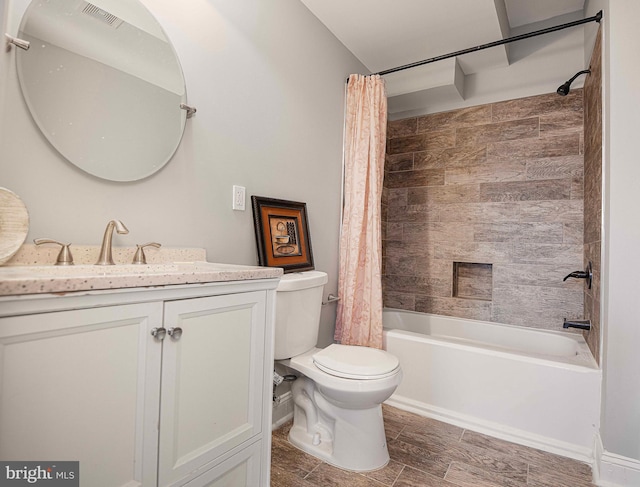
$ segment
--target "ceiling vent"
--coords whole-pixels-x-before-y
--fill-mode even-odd
[[[90,3],[86,3],[85,7],[83,8],[82,12],[90,16],[99,20],[104,23],[109,25],[114,28],[118,27],[122,24],[123,20],[108,12]]]

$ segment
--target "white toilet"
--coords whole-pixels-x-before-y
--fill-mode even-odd
[[[369,471],[384,467],[389,462],[381,405],[395,390],[403,377],[397,358],[385,351],[366,347],[333,344],[324,349],[316,348],[323,289],[328,274],[318,271],[284,274],[277,289],[275,336],[275,358],[281,364],[291,369],[298,378],[291,384],[294,404],[294,422],[289,435],[290,442],[302,450],[335,466],[352,471]]]

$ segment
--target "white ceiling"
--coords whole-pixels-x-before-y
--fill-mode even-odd
[[[528,25],[566,14],[583,11],[585,0],[300,0],[372,73],[510,37],[513,28],[520,34]],[[388,94],[390,98],[421,90],[436,90],[441,97],[443,89],[464,98],[464,76],[510,65],[509,44],[466,55],[449,62],[444,61],[386,76]]]

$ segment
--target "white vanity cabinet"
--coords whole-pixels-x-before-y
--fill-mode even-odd
[[[77,459],[80,463],[80,485],[89,487],[142,486],[267,486],[269,482],[273,324],[276,279],[267,279],[157,288],[75,293],[57,297],[51,295],[8,297],[0,299],[0,459],[50,462]]]

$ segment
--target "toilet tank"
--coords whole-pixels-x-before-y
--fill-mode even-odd
[[[284,274],[281,279],[276,290],[275,349],[275,359],[278,360],[290,358],[303,353],[316,346],[319,328],[323,289],[328,280],[327,274],[319,271],[301,272]]]

